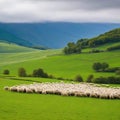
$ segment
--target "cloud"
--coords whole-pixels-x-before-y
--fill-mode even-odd
[[[46,21],[51,22],[93,22],[120,23],[120,15],[119,17],[120,9],[120,0],[0,0],[0,22],[48,22]]]

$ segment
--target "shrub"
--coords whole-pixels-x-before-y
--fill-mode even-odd
[[[119,70],[120,70],[120,67],[115,67],[111,68],[108,68],[104,71],[107,72],[115,72]]]
[[[102,62],[102,71],[106,71],[104,70],[107,69],[109,66],[109,64],[104,62],[103,64]]]
[[[89,75],[86,81],[87,82],[89,83],[92,82],[92,81],[94,77],[93,75]]]
[[[107,78],[107,83],[110,84],[115,84],[116,82],[116,77],[112,76],[111,76]]]
[[[107,78],[100,76],[102,77],[96,78],[92,81],[95,83],[97,83],[106,84],[107,82]]]
[[[18,76],[21,77],[26,77],[27,76],[26,71],[24,68],[19,68],[18,72]]]
[[[120,45],[115,45],[117,46],[114,46],[107,48],[107,51],[119,50],[120,49]]]
[[[44,78],[49,78],[49,75],[46,73],[45,73],[41,76]]]
[[[32,77],[32,75],[30,74],[28,75],[26,76],[28,77]]]
[[[75,81],[79,82],[83,82],[83,78],[79,75],[78,74],[75,78]]]
[[[103,52],[105,51],[94,49],[93,49],[88,53],[98,53]]]
[[[93,64],[93,69],[98,72],[99,71],[102,69],[102,64],[98,62],[97,62]]]
[[[10,71],[6,69],[6,70],[3,71],[3,74],[8,75],[10,74]]]
[[[77,54],[81,53],[82,48],[81,50],[81,44],[76,43],[72,42],[69,42],[65,48],[64,47],[63,52],[66,54],[68,54],[79,53]]]
[[[47,76],[52,79],[56,78],[52,75]]]
[[[105,71],[107,68],[108,70],[109,64],[104,62],[104,63],[97,62],[93,64],[93,68],[96,72]]]
[[[116,73],[116,75],[120,75],[120,70],[117,70]]]
[[[59,80],[66,80],[64,78],[60,77],[56,78]]]
[[[37,77],[48,78],[48,74],[43,71],[43,69],[39,68],[40,69],[33,70],[33,75],[32,73],[33,77]]]
[[[111,76],[109,77],[102,77],[96,78],[92,81],[95,83],[106,84],[120,84],[120,77],[117,77]]]
[[[116,84],[120,84],[120,77],[116,77]]]

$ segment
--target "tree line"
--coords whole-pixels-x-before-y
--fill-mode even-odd
[[[93,70],[95,70],[97,72],[115,72],[118,76],[120,73],[120,67],[109,67],[109,64],[105,62],[103,63],[97,62],[92,64],[94,65],[92,66]]]
[[[76,42],[77,43],[71,42],[69,42],[66,46],[63,51],[66,55],[67,54],[79,53],[77,54],[81,53],[82,49],[89,48],[94,48],[101,45],[108,43],[113,43],[120,42],[120,29],[116,29],[111,31],[104,33],[106,34],[102,34],[97,37],[89,39],[81,39]],[[120,45],[118,45],[111,47],[107,48],[107,51],[110,51],[120,49]],[[89,52],[91,53],[97,53],[102,52],[104,51],[93,49],[93,50]]]
[[[77,54],[81,53],[82,49],[81,44],[72,42],[69,42],[65,48],[64,48],[63,52],[66,54],[70,54],[77,53]]]
[[[18,76],[21,77],[35,77],[46,78],[55,79],[62,80],[66,80],[80,82],[96,83],[109,84],[120,84],[120,76],[114,77],[116,76],[105,77],[101,76],[96,78],[95,79],[93,74],[92,76],[92,74],[88,76],[86,80],[84,80],[82,76],[80,74],[76,75],[74,79],[68,79],[60,77],[56,77],[52,75],[50,75],[45,72],[44,71],[42,68],[40,68],[33,70],[32,74],[27,74],[26,70],[24,69],[26,68],[19,68],[18,71]],[[97,72],[104,72],[102,71],[107,72],[105,71],[112,68],[109,68],[109,64],[104,62],[105,63],[101,63],[97,62],[99,63],[94,63],[93,65],[93,69]],[[119,70],[117,66],[116,69],[113,69],[116,71],[117,75],[120,75],[120,67]],[[4,70],[3,74],[7,75],[11,72],[9,70]],[[116,70],[117,68],[117,72]]]

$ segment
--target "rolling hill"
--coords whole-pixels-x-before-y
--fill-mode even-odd
[[[31,84],[37,82],[61,82],[61,80],[44,78],[25,77],[25,78],[18,77],[18,68],[23,67],[25,68],[28,74],[31,74],[33,70],[39,68],[43,68],[47,73],[52,74],[56,77],[60,77],[73,79],[79,73],[85,81],[88,75],[92,74],[96,77],[103,76],[116,76],[115,73],[107,73],[95,72],[92,68],[92,64],[95,62],[105,62],[109,63],[110,67],[115,67],[120,66],[120,50],[115,51],[107,52],[109,51],[99,53],[89,54],[91,53],[86,53],[67,55],[62,54],[62,49],[38,50],[33,50],[33,49],[26,51],[26,48],[12,44],[5,43],[1,43],[0,49],[3,45],[3,50],[10,51],[6,49],[10,46],[14,49],[11,53],[0,53],[0,97],[1,95],[0,102],[0,116],[1,120],[19,119],[24,120],[28,119],[31,120],[35,119],[36,120],[42,119],[43,120],[70,120],[75,120],[79,119],[84,120],[118,120],[120,117],[119,111],[120,105],[120,101],[116,99],[112,100],[103,99],[99,99],[83,97],[76,97],[70,96],[72,97],[54,95],[32,94],[18,93],[5,91],[3,88],[6,86],[10,86],[22,84]],[[118,43],[109,43],[98,46],[100,49],[104,48],[118,44]],[[7,68],[10,72],[10,76],[4,76],[3,71]],[[14,52],[18,47],[23,48],[24,52]],[[120,86],[120,85],[111,85],[115,87]],[[71,82],[66,80],[65,82]],[[108,109],[109,106],[109,111]]]
[[[20,46],[16,44],[5,42],[0,42],[0,53],[12,53],[25,52],[29,52],[34,51],[36,50],[31,48]],[[2,41],[2,40],[1,39],[1,41]]]
[[[96,49],[97,50],[101,50],[105,51],[110,49],[114,50],[118,49],[116,50],[120,49],[120,28],[116,28],[118,29],[114,29],[99,35],[99,36],[93,38],[87,39],[81,39],[76,42],[77,43],[69,42],[69,44],[67,44],[66,50],[73,51],[72,53],[75,53],[74,50],[76,51],[76,48],[80,47],[82,48],[84,52],[90,51],[92,48],[92,50]],[[71,43],[71,47],[70,45]]]
[[[75,41],[81,38],[91,38],[98,35],[108,31],[109,30],[120,27],[120,24],[111,24],[93,23],[61,23],[58,22],[54,23],[0,23],[0,28],[2,31],[0,31],[0,38],[7,41],[16,43],[21,45],[28,46],[45,46],[51,48],[61,48],[65,46],[69,41]],[[3,32],[3,31],[6,32],[6,34],[4,33]],[[10,34],[12,34],[12,38],[11,36]]]
[[[99,46],[110,43],[115,43],[120,42],[120,28],[116,28],[118,29],[115,29],[100,35],[94,38],[87,40],[87,43],[85,44],[92,46]]]
[[[26,46],[31,46],[32,44],[30,42],[20,38],[21,37],[19,37],[15,35],[11,33],[13,32],[7,32],[6,30],[0,29],[0,41],[4,41],[10,43],[15,43],[19,45]]]
[[[108,76],[115,75],[115,73],[102,73],[100,72],[96,73],[92,68],[93,63],[96,62],[105,62],[109,63],[110,67],[116,67],[120,66],[120,51],[108,52],[104,52],[91,54],[87,53],[70,55],[56,55],[61,53],[58,51],[54,50],[54,55],[52,51],[46,51],[46,54],[44,51],[40,53],[41,52],[32,52],[28,54],[19,54],[5,55],[1,55],[2,59],[1,57],[0,61],[5,61],[0,63],[1,71],[5,70],[3,69],[8,69],[11,71],[11,75],[17,75],[17,72],[18,68],[23,67],[27,70],[28,74],[30,74],[31,73],[33,69],[42,68],[48,73],[57,76],[55,77],[71,78],[73,79],[76,75],[80,74],[84,79],[85,80],[91,74],[92,74],[96,77],[104,76]]]
[[[11,50],[11,52],[13,52],[13,54],[7,54],[7,55],[1,54],[1,61],[4,61],[0,65],[3,66],[2,68],[10,68],[11,69],[11,71],[14,71],[10,73],[13,73],[15,76],[16,72],[19,67],[24,66],[29,71],[29,74],[31,72],[32,69],[37,68],[37,66],[44,68],[48,73],[54,74],[59,77],[68,77],[73,78],[77,74],[82,74],[85,79],[89,74],[94,74],[94,71],[91,68],[92,64],[97,61],[98,62],[102,61],[102,62],[107,62],[110,63],[110,65],[114,67],[120,66],[119,64],[119,59],[120,59],[119,50],[114,52],[103,52],[98,54],[89,54],[89,52],[86,53],[86,51],[89,51],[92,48],[84,49],[82,54],[78,54],[78,55],[63,56],[62,49],[54,50],[50,50],[41,51],[23,47],[23,48],[21,46],[13,45],[13,44],[7,44],[5,43],[3,44],[3,43],[0,44],[1,46],[0,48],[2,48],[3,47],[3,50],[9,51],[8,53],[10,52],[10,47],[13,49],[13,51]],[[107,40],[107,42],[104,43],[104,44],[101,44],[99,46],[96,46],[96,48],[101,50],[106,50],[108,47],[115,46],[120,44],[119,33],[120,32],[120,29],[111,30],[112,30],[101,35],[98,36],[100,36],[90,39],[88,41],[82,41],[87,43],[93,41],[93,40],[99,40],[99,43],[102,42],[102,40]],[[102,74],[106,76],[107,75],[108,77],[110,74],[109,73],[95,73],[96,76],[99,76],[102,75]],[[18,51],[23,50],[24,51],[24,53],[18,53],[16,55],[17,49]],[[30,64],[32,64],[32,66],[29,66]],[[115,39],[117,35],[117,39]],[[99,39],[99,38],[103,38],[103,39]],[[109,41],[109,39],[111,40]],[[8,48],[8,50],[6,48]],[[60,54],[60,56],[58,56]],[[86,72],[86,70],[88,71]],[[57,56],[54,56],[57,55]],[[1,50],[2,51],[2,49]]]

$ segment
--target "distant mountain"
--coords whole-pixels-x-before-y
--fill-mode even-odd
[[[56,22],[58,23],[0,23],[0,39],[26,46],[35,46],[39,47],[40,46],[44,46],[50,48],[60,48],[65,46],[68,42],[72,41],[76,41],[80,38],[91,38],[98,35],[110,30],[116,28],[120,27],[120,24],[109,24],[89,23],[62,23]]]
[[[30,42],[20,38],[13,34],[2,29],[0,29],[0,41],[7,41],[9,43],[15,43],[19,45],[26,46],[31,46],[32,44]]]

